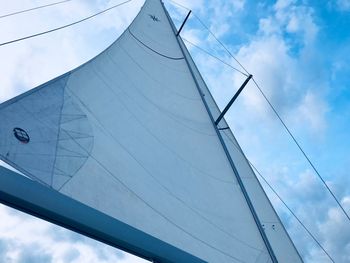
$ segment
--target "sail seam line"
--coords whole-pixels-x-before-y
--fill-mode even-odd
[[[240,262],[245,263],[245,262],[238,258],[214,246],[199,238],[182,227],[174,222],[174,221],[170,219],[151,205],[134,191],[125,183],[119,178],[114,175],[108,168],[103,165],[101,161],[100,161],[90,153],[88,153],[90,157],[98,163],[110,176],[123,185],[127,189],[154,211],[160,216],[162,217],[170,223],[184,232],[193,238],[199,241],[205,245],[231,258],[238,262]],[[85,108],[95,119],[100,126],[100,128],[105,128],[102,124],[91,111],[88,106],[83,103],[76,95],[72,90],[71,93]],[[125,151],[129,153],[132,158],[142,167],[143,167],[131,153],[130,153],[121,145]],[[115,137],[110,134],[108,135],[116,141]],[[71,139],[75,141],[75,139],[71,137]],[[118,145],[119,144],[121,143],[117,141]],[[79,141],[75,143],[79,144]],[[63,185],[60,189],[60,191],[63,187]]]
[[[171,57],[163,54],[155,50],[147,45],[139,39],[131,32],[130,28],[127,29],[129,33],[130,33],[133,38],[145,47],[152,51],[153,52],[163,57],[173,60],[181,60],[185,58],[183,57]]]
[[[155,103],[142,92],[133,84],[134,85],[131,85],[135,87],[135,91],[139,93],[143,97],[161,113],[171,119],[175,122],[188,129],[193,131],[194,132],[208,136],[215,136],[215,134],[209,134],[201,131],[197,129],[191,127],[187,125],[180,120],[180,116],[173,114],[166,109],[163,108]],[[112,63],[116,65],[116,63],[112,57],[107,53],[108,57],[111,61]],[[122,68],[119,68],[120,71],[125,74],[125,73]],[[130,99],[135,100],[133,97],[129,96],[128,96]],[[186,119],[184,120],[188,121],[192,121],[194,120]],[[131,84],[132,83],[132,79],[130,79]],[[125,51],[123,48],[122,49]]]
[[[225,234],[231,238],[234,239],[240,243],[252,249],[259,251],[261,251],[261,249],[255,247],[247,243],[235,236],[225,230],[214,223],[203,215],[202,214],[202,213],[197,211],[198,208],[194,209],[189,206],[186,202],[177,196],[168,189],[168,187],[164,186],[157,178],[153,176],[151,172],[145,167],[130,153],[129,153],[146,172],[148,174],[163,188],[172,196],[176,199],[186,207],[196,214],[205,221]],[[166,146],[154,135],[147,129],[129,109],[127,109],[145,130],[149,133],[162,145],[171,152],[177,156],[182,159],[182,158],[175,153],[174,153]],[[112,135],[110,134],[111,137],[120,145],[124,148],[120,142]],[[109,86],[100,76],[100,79],[104,82],[107,87],[109,87]],[[100,74],[98,73],[96,72],[96,74]],[[122,101],[119,102],[123,103]]]
[[[149,78],[157,83],[158,88],[162,90],[162,91],[165,89],[162,89],[164,84],[162,83],[151,75],[138,61],[136,61],[134,57],[121,45],[120,46],[120,47],[126,54],[135,64],[135,65],[143,71]],[[200,99],[198,98],[193,98],[183,95],[179,92],[175,92],[174,90],[170,89],[169,91],[167,90],[170,94],[175,94],[175,95],[187,100],[192,101],[199,101],[200,103]],[[183,73],[183,71],[178,71],[171,68],[165,64],[163,65],[166,66],[170,69],[170,70]],[[112,59],[114,61],[111,61],[115,64],[114,60]],[[109,57],[111,56],[107,53],[109,56]]]
[[[68,74],[65,80],[64,86],[61,88],[63,89],[62,94],[62,104],[61,104],[59,112],[60,112],[58,123],[58,129],[56,139],[55,154],[52,167],[51,176],[50,181],[51,179],[50,185],[51,183],[51,188],[53,187],[53,183],[57,156],[59,142],[59,138],[61,130],[61,127],[62,113],[65,101],[65,91],[70,74]],[[40,94],[41,96],[41,93]]]

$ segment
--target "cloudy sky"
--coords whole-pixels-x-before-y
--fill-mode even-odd
[[[348,27],[350,19],[350,0],[199,0],[176,0],[194,11],[227,46],[230,50],[255,78],[310,157],[346,210],[350,213],[350,182],[348,166],[350,162],[350,90],[348,86],[350,82],[350,31]],[[281,125],[254,85],[250,84],[231,109],[227,117],[231,127],[247,156],[326,249],[336,262],[350,262],[350,223],[341,212]],[[0,47],[0,101],[4,101],[78,66],[96,55],[113,42],[131,21],[143,4],[143,0],[135,0],[125,6],[75,26],[50,34],[10,45]],[[104,262],[135,263],[144,261],[84,237],[0,205],[0,262]],[[0,43],[56,27],[79,19],[117,3],[117,0],[73,0],[63,4],[27,13],[0,19]],[[244,79],[240,74],[188,44],[191,52],[220,107],[224,107]],[[268,188],[265,189],[280,215],[305,262],[330,262],[324,254]],[[240,67],[220,46],[196,18],[192,17],[186,25],[183,38],[201,47],[235,67]],[[5,14],[51,2],[47,0],[18,0],[14,1],[0,1],[0,16]],[[166,3],[177,26],[186,15],[186,10]]]

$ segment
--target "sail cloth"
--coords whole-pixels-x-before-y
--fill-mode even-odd
[[[271,258],[234,174],[196,85],[200,83],[213,113],[218,110],[182,43],[177,41],[170,21],[160,0],[147,0],[136,18],[120,38],[98,56],[80,67],[34,89],[0,105],[0,158],[37,182],[186,252],[204,261],[215,263],[236,262],[251,262],[260,263],[271,262]],[[299,257],[242,153],[235,148],[230,148],[238,169],[262,219],[276,255],[280,262],[301,262]]]

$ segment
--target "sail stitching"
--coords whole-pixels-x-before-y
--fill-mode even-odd
[[[80,102],[90,113],[101,127],[100,127],[102,131],[108,135],[124,149],[145,171],[151,177],[163,188],[172,196],[184,205],[210,224],[214,226],[228,235],[232,238],[246,246],[258,251],[263,251],[260,249],[250,245],[222,229],[208,219],[202,215],[197,211],[187,205],[186,202],[181,199],[175,195],[157,179],[141,164],[139,160],[137,160],[133,154],[129,152],[129,150],[118,141],[113,135],[106,131],[103,125],[96,117],[86,104],[85,104],[71,91],[72,95],[76,97]],[[150,205],[133,191],[123,182],[110,171],[105,167],[90,153],[89,155],[97,162],[114,178],[121,183],[128,189],[163,217],[168,218]],[[196,239],[200,241],[218,251],[239,261],[240,262],[244,262],[237,258],[223,251],[194,236],[190,233],[170,220],[167,220],[176,226]]]
[[[68,79],[70,75],[70,74],[65,78],[65,82],[63,88],[62,100],[59,112],[60,113],[58,121],[58,128],[56,140],[55,153],[54,158],[51,175],[51,188],[53,185],[53,180],[55,168],[56,167],[57,151],[59,143],[58,139],[59,139],[61,128],[62,111],[63,109],[64,104],[65,88],[67,84]],[[46,98],[41,98],[44,99]]]
[[[186,202],[181,199],[174,194],[165,186],[157,179],[137,160],[137,161],[149,175],[153,178],[165,189],[175,198],[177,199],[184,204],[184,205],[197,214],[200,213],[195,210],[194,210],[189,206],[188,206]],[[253,249],[261,251],[261,250],[248,244],[245,242],[239,239],[233,235],[227,232],[217,225],[215,224],[211,221],[201,214],[199,214],[199,216],[222,231],[226,234],[240,242],[248,246]],[[186,160],[181,157],[176,153],[174,152],[169,148],[162,142],[141,123],[137,117],[128,109],[127,109],[147,132],[151,134],[151,136],[155,138],[161,145],[170,151],[174,154],[179,158],[187,163]],[[208,174],[208,176],[212,177],[212,178],[222,182],[227,182],[227,181],[222,180],[212,176]],[[114,136],[110,135],[113,139],[117,141],[118,144],[121,144]],[[228,183],[232,184],[234,182],[228,182]],[[105,84],[106,86],[110,86],[106,83]],[[200,171],[205,174],[207,174],[203,171]],[[104,81],[102,78],[100,80]],[[124,104],[122,101],[120,102]],[[118,99],[117,95],[116,98]],[[192,166],[191,164],[188,165]],[[131,152],[130,155],[132,155]],[[124,106],[127,108],[125,105]]]
[[[57,137],[56,139],[40,141],[32,141],[31,144],[38,144],[44,142],[56,142],[56,147],[55,154],[51,155],[37,154],[43,156],[54,156],[54,159],[51,171],[40,170],[30,166],[26,167],[31,170],[35,170],[46,173],[51,174],[50,180],[51,182],[49,185],[31,173],[22,168],[18,169],[16,164],[14,167],[18,170],[21,171],[21,170],[25,171],[24,173],[29,175],[37,180],[42,184],[47,185],[51,188],[53,188],[53,177],[55,169],[60,169],[56,165],[56,157],[66,157],[69,155],[61,155],[57,154],[58,144],[59,146],[59,141],[65,141],[70,140],[70,138],[60,139],[59,136],[61,131],[69,135],[69,137],[72,137],[70,133],[74,133],[84,137],[80,137],[75,139],[88,138],[93,138],[93,136],[85,136],[86,134],[65,129],[60,127],[60,124],[58,124],[59,131],[57,133]],[[32,113],[31,116],[44,125],[47,129],[51,130],[56,131],[51,125],[50,121],[45,119],[45,121],[36,117],[37,114],[45,113],[47,111],[44,109],[34,112],[33,112],[27,108],[21,103],[17,104],[26,112]],[[15,153],[17,154],[18,143],[8,144],[8,145],[15,146]],[[85,162],[82,162],[79,168],[75,170],[74,174],[81,169]],[[43,100],[45,99],[39,89],[37,93]],[[35,131],[40,133],[43,132],[39,129],[35,128],[30,131]],[[80,158],[87,158],[89,155],[85,156],[80,153],[74,152],[82,156]],[[6,158],[3,158],[6,162],[10,161]],[[72,177],[72,175],[66,174],[67,177]],[[21,122],[22,122],[26,119],[24,117]],[[67,84],[68,78],[65,83],[65,85]],[[62,102],[62,109],[64,102]],[[21,154],[25,156],[25,153]],[[32,94],[31,92],[27,95]],[[77,145],[80,147],[80,144]],[[39,137],[43,137],[42,135]],[[59,88],[62,89],[62,87]],[[61,117],[61,115],[58,116]],[[68,77],[69,78],[70,74]]]
[[[57,140],[56,139],[52,139],[50,140],[43,140],[31,141],[30,144],[40,144],[52,142]],[[19,144],[16,142],[14,143],[10,143],[0,144],[0,147],[9,146],[16,146]],[[78,139],[93,138],[93,136],[82,136],[80,137],[76,137],[74,138]],[[63,139],[58,139],[58,141],[67,141],[71,139],[69,138],[61,138]],[[28,132],[33,131],[37,131],[36,127],[35,129],[32,129],[28,130]]]
[[[173,60],[181,60],[185,58],[183,57],[171,57],[163,54],[155,50],[144,43],[139,39],[131,32],[130,28],[127,29],[130,34],[134,39],[145,47],[152,51],[153,52],[163,57]]]
[[[127,189],[154,211],[169,222],[193,238],[197,240],[211,248],[218,251],[227,256],[237,261],[238,262],[242,262],[242,263],[246,262],[240,259],[221,250],[203,240],[202,240],[186,230],[182,227],[174,222],[166,216],[151,205],[145,200],[135,192],[126,185],[121,179],[117,177],[95,157],[90,153],[90,157],[96,161],[107,173],[120,183]],[[89,112],[93,115],[96,120],[101,126],[102,129],[104,127],[103,126],[100,122],[89,109],[86,105],[84,105]],[[136,159],[134,160],[137,162],[143,167]],[[255,248],[256,250],[261,251],[260,249]],[[110,135],[113,139],[115,137],[111,135]],[[132,154],[131,157],[133,157],[134,158]],[[74,140],[74,138],[71,139]],[[79,144],[78,141],[77,144]]]
[[[159,81],[149,74],[144,67],[141,66],[130,54],[124,47],[120,46],[120,48],[124,50],[128,57],[151,79],[158,83],[160,85],[161,85],[160,81]],[[180,93],[176,92],[175,91],[166,89],[166,91],[168,91],[177,95],[185,99],[190,100],[196,101],[200,101],[201,100],[197,98],[193,98],[185,96]],[[175,71],[177,71],[173,69],[171,67],[170,69]]]
[[[179,117],[169,112],[165,109],[156,104],[151,100],[142,92],[138,89],[136,85],[132,83],[132,78],[129,77],[130,81],[133,85],[132,85],[139,94],[143,97],[151,104],[156,108],[160,111],[159,112],[174,120],[176,122],[189,129],[198,133],[203,134],[209,136],[215,136],[215,134],[210,134],[200,131],[189,126],[178,120]],[[115,65],[117,65],[116,64],[112,57],[108,56]],[[121,69],[123,68],[118,68],[119,70],[123,72],[124,75],[128,75]],[[125,94],[133,100],[135,99],[131,97],[128,94],[123,91],[124,93]],[[194,122],[193,121],[193,120],[186,119],[186,120]],[[111,88],[112,92],[114,92],[113,88],[112,90]]]
[[[119,97],[115,94],[116,99],[118,99],[124,106],[128,111],[131,115],[132,114],[135,119],[139,122],[141,126],[145,128],[148,133],[158,141],[167,149],[172,153],[178,157],[180,159],[196,170],[209,177],[218,181],[225,183],[233,184],[233,181],[228,181],[220,179],[204,171],[190,163],[186,160],[171,149],[164,144],[164,143],[160,141],[158,137],[153,134],[150,130],[143,125],[135,115],[136,114],[131,113],[130,109],[121,101]],[[114,90],[110,88],[108,84],[105,84],[112,90],[110,91],[114,92]],[[126,97],[127,95],[130,99],[132,98],[128,96],[129,95],[125,93]]]

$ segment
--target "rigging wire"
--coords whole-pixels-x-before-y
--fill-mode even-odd
[[[306,226],[301,220],[277,192],[274,188],[267,180],[262,174],[250,160],[246,157],[246,159],[249,164],[266,184],[279,200],[280,200],[290,213],[298,222],[302,227],[315,242],[333,263],[335,262],[331,256],[317,239]],[[229,140],[235,147],[238,151],[242,152],[242,151],[238,145],[232,139],[225,131],[224,133]]]
[[[318,176],[329,192],[335,200],[345,215],[350,222],[350,218],[349,216],[337,198],[327,184],[318,171],[315,166],[310,159],[283,120],[275,108],[271,103],[254,78],[253,79],[254,83],[262,95],[278,118],[301,152]],[[88,20],[103,13],[132,1],[133,0],[128,0],[112,6],[94,14],[82,19],[63,26],[58,27],[53,29],[16,39],[6,42],[0,43],[0,47],[1,46],[21,41],[49,33],[63,29]],[[198,20],[202,25],[225,50],[241,67],[246,73],[244,73],[226,62],[191,42],[185,39],[185,41],[199,49],[206,54],[211,56],[224,64],[246,76],[250,73],[247,70],[235,57],[228,49],[216,36],[204,22],[194,13],[193,14]],[[334,261],[332,258],[318,241],[315,237],[307,228],[291,209],[284,201],[282,198],[274,189],[251,162],[248,160],[249,163],[253,169],[254,169],[267,185],[295,218],[324,252],[333,263]],[[72,1],[74,0],[66,0],[57,2],[24,10],[0,16],[0,19],[3,18],[19,14],[43,8],[68,2]],[[190,9],[174,1],[170,0],[169,1],[190,11]],[[236,145],[232,142],[236,147]]]
[[[322,182],[337,204],[349,221],[350,221],[350,218],[348,214],[338,199],[330,188],[317,169],[309,157],[303,149],[298,141],[292,133],[291,131],[283,120],[279,113],[278,113],[276,109],[269,100],[263,91],[254,78],[253,79],[253,83],[254,81],[255,85],[271,108],[283,126],[294,142],[314,171]]]
[[[11,16],[27,12],[39,9],[48,7],[56,5],[61,4],[72,1],[74,0],[63,0],[65,1],[61,1],[48,4],[40,6],[34,7],[32,8],[19,11],[18,11],[11,13],[3,15],[0,15],[0,19]]]
[[[275,108],[269,100],[261,88],[253,77],[253,82],[264,98],[287,132],[292,139],[295,144],[314,171],[321,181],[327,190],[331,195],[348,220],[350,222],[350,217],[344,208],[339,200],[335,195],[321,175],[318,170],[313,163],[310,158],[303,149],[299,142],[295,137],[282,118]],[[215,35],[205,23],[193,12],[193,14],[207,31],[211,34],[214,38],[226,51],[241,67],[249,76],[251,74],[247,70],[238,60],[228,49]],[[171,2],[188,10],[188,8],[180,4],[179,4],[172,0],[168,0]]]
[[[246,69],[230,51],[226,47],[216,36],[204,22],[190,9],[181,4],[178,3],[172,0],[167,0],[187,10],[191,10],[194,16],[200,23],[209,33],[222,47],[227,53],[227,54],[235,60],[237,64],[241,66],[241,68],[247,73],[245,74],[239,70],[239,72],[246,76],[249,76],[250,74]]]
[[[94,14],[79,20],[62,26],[54,28],[49,30],[34,34],[24,37],[1,43],[0,42],[0,46],[4,46],[9,44],[21,41],[35,37],[49,33],[63,29],[80,23],[90,19],[106,12],[110,10],[123,5],[132,1],[133,0],[128,0],[112,6],[96,13]]]
[[[192,10],[191,9],[183,5],[172,0],[167,0],[170,2],[174,3],[174,4],[183,8],[187,10],[188,11]]]
[[[248,162],[251,166],[262,179],[271,190],[276,196],[283,204],[292,215],[315,242],[333,263],[335,262],[333,259],[325,249],[322,245],[310,231],[299,218],[285,202],[282,198],[269,183],[266,179],[256,167],[248,160]]]
[[[329,187],[313,163],[294,136],[277,111],[265,94],[254,78],[253,77],[253,82],[260,92],[279,120],[301,152],[317,175],[336,202],[339,207],[350,222],[350,218],[338,199],[333,192]],[[268,182],[251,162],[247,160],[252,167],[259,175],[279,199],[307,232],[323,251],[333,263],[334,261],[324,248],[316,238],[308,229],[284,201],[281,197]],[[193,14],[203,26],[226,51],[241,67],[247,74],[251,74],[247,70],[233,55],[226,47],[205,24],[192,10]],[[228,66],[236,70],[233,66],[229,64],[200,47],[196,45],[185,39],[183,39],[187,42],[196,47],[203,52],[215,58],[219,61]],[[187,10],[191,10],[190,9],[172,0],[168,0],[171,2]],[[248,76],[242,72],[241,73]],[[236,145],[231,141],[236,147]]]
[[[193,46],[210,56],[222,63],[234,70],[238,72],[247,77],[248,77],[248,75],[237,68],[226,62],[222,59],[212,54],[208,51],[195,44],[188,40],[182,37],[183,40]]]
[[[193,15],[198,19],[198,20],[207,30],[213,37],[225,50],[229,55],[230,56],[236,61],[238,65],[240,65],[242,69],[246,72],[247,75],[251,75],[250,74],[247,70],[239,61],[228,49],[216,36],[210,29],[208,26],[206,26],[204,22],[194,13]]]

